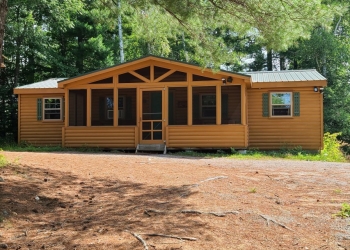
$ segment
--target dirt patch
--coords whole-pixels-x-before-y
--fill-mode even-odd
[[[0,175],[5,181],[0,183],[0,243],[6,245],[8,249],[147,249],[185,249],[350,249],[350,219],[332,218],[332,214],[338,212],[343,202],[350,202],[350,164],[275,160],[256,161],[245,160],[191,158],[157,155],[53,153],[27,153],[3,152],[12,165],[0,170]]]

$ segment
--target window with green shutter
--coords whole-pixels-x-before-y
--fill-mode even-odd
[[[292,93],[290,92],[271,92],[270,95],[271,113],[271,117],[288,117],[292,116],[291,110],[292,108]]]
[[[40,114],[43,109],[43,116],[41,113],[40,115],[41,115],[40,121],[41,119],[46,120],[62,120],[62,98],[44,98],[43,101],[43,108],[40,109]],[[39,118],[39,114],[38,117]]]
[[[269,93],[263,93],[262,96],[263,113],[263,117],[285,117],[300,116],[300,92],[271,92]]]

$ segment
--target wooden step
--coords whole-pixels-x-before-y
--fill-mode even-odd
[[[147,152],[163,152],[163,154],[166,154],[166,145],[164,144],[138,144],[135,153],[137,153],[140,151]]]

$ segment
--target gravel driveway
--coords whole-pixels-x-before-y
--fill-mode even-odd
[[[240,160],[224,158],[196,158],[167,155],[159,155],[60,153],[36,153],[8,152],[2,152],[12,165],[0,170],[5,182],[0,183],[0,210],[3,214],[0,218],[0,243],[6,244],[9,249],[123,249],[154,249],[350,249],[350,220],[331,217],[338,212],[344,202],[350,203],[350,164],[283,160]]]

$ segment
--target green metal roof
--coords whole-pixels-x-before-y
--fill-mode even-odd
[[[311,69],[307,70],[297,70],[275,71],[270,71],[248,72],[244,72],[244,74],[249,75],[252,77],[252,81],[253,83],[262,82],[288,82],[309,81],[314,81],[325,80],[327,79],[314,69]]]
[[[310,69],[308,70],[297,70],[275,71],[270,71],[248,72],[233,72],[222,70],[218,71],[234,74],[237,74],[248,77],[251,77],[252,83],[265,82],[288,82],[309,81],[313,81],[326,80],[326,78],[324,77],[314,69]],[[176,62],[183,63],[184,65],[199,66],[197,65],[183,62],[156,56],[150,55],[130,61],[99,70],[94,71],[81,75],[75,77],[67,78],[53,78],[43,81],[21,86],[15,89],[33,89],[54,88],[58,88],[58,83],[67,80],[72,79],[89,74],[118,66],[125,64],[142,59],[148,57],[153,57]]]
[[[18,89],[37,89],[54,88],[58,88],[58,82],[67,79],[65,78],[53,78],[43,81],[34,83],[21,86],[15,88]]]

